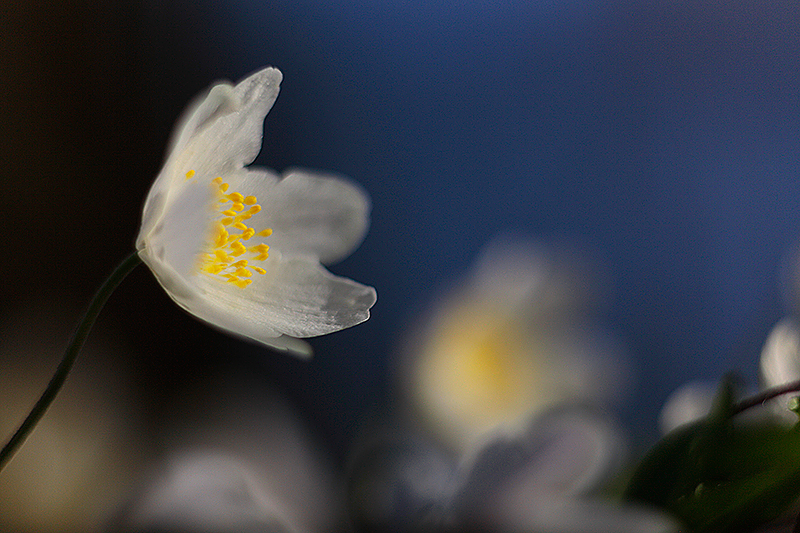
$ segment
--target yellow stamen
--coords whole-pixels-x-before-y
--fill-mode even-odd
[[[218,224],[216,228],[216,234],[214,239],[214,243],[217,248],[224,246],[227,242],[229,234],[222,224]]]
[[[192,169],[187,172],[186,173],[186,180],[188,180],[192,178],[196,174],[195,170]]]
[[[261,275],[266,274],[266,269],[249,264],[252,261],[265,261],[269,256],[269,246],[262,242],[248,247],[241,243],[256,237],[263,238],[272,235],[272,228],[258,229],[248,226],[245,222],[262,209],[255,196],[247,196],[235,191],[228,193],[229,184],[224,182],[222,177],[218,177],[211,181],[212,193],[218,200],[213,204],[217,213],[216,220],[212,225],[209,237],[207,252],[198,255],[198,271],[216,278],[220,281],[233,284],[243,289],[249,286],[254,273]],[[187,180],[197,174],[192,170],[187,173]],[[229,227],[241,231],[241,233],[229,233]],[[245,254],[252,254],[244,258],[238,259]]]

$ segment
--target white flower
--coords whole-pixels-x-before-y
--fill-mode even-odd
[[[626,378],[618,346],[584,318],[582,308],[588,306],[589,285],[572,262],[559,259],[526,243],[507,238],[495,241],[485,249],[472,277],[459,285],[448,296],[439,299],[432,315],[409,341],[400,378],[411,409],[436,436],[450,447],[463,452],[479,447],[498,433],[514,433],[526,427],[534,416],[557,404],[575,401],[604,401],[616,397]]]
[[[683,385],[671,393],[665,402],[659,417],[659,428],[664,435],[682,426],[696,422],[706,417],[712,409],[714,398],[718,388],[717,383],[702,381],[693,381]]]
[[[544,413],[518,436],[499,436],[489,441],[469,458],[448,456],[430,442],[401,431],[378,437],[367,443],[351,464],[349,493],[354,522],[366,531],[470,531],[562,533],[672,533],[680,530],[673,520],[657,511],[628,504],[618,504],[602,496],[603,491],[619,472],[627,453],[625,439],[615,424],[599,413],[581,408],[561,407]]]
[[[146,200],[137,250],[171,298],[185,310],[214,326],[275,347],[310,354],[307,344],[294,338],[323,335],[361,323],[369,318],[369,310],[376,300],[375,289],[329,273],[322,265],[345,258],[361,243],[369,223],[369,198],[359,187],[341,178],[296,170],[279,176],[267,169],[248,167],[260,150],[264,118],[277,97],[282,76],[278,69],[268,68],[255,73],[234,86],[224,82],[211,88],[206,97],[190,108],[176,131],[171,151]]]

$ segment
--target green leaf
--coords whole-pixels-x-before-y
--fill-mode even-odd
[[[735,423],[732,417],[733,391],[731,380],[727,379],[721,386],[712,411],[705,420],[678,430],[666,436],[645,457],[634,473],[624,494],[625,499],[657,506],[677,516],[693,533],[732,533],[749,531],[780,516],[800,495],[800,431],[765,421],[760,423]]]

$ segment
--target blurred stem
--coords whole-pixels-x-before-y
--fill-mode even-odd
[[[17,449],[24,441],[52,403],[63,385],[90,331],[105,303],[113,292],[122,281],[141,261],[136,251],[121,262],[98,290],[91,301],[81,321],[74,332],[61,361],[47,387],[24,421],[0,452],[0,472],[4,468]]]
[[[754,396],[741,401],[733,406],[733,414],[736,415],[746,410],[759,405],[783,395],[795,392],[800,392],[800,381],[793,381],[765,391]]]

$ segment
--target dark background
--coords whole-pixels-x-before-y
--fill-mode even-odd
[[[282,92],[267,120],[260,164],[280,170],[295,165],[338,171],[361,183],[373,196],[372,230],[359,250],[331,270],[376,287],[380,296],[369,323],[312,342],[318,355],[306,363],[230,339],[200,324],[173,305],[144,266],[137,269],[112,298],[98,325],[128,347],[125,363],[143,398],[144,417],[157,425],[162,410],[182,388],[232,365],[250,370],[288,393],[322,437],[343,457],[364,415],[385,401],[392,350],[440,287],[467,271],[482,246],[499,232],[512,231],[542,241],[580,246],[605,267],[608,301],[604,325],[628,343],[638,378],[620,415],[636,437],[645,443],[655,438],[657,412],[670,391],[690,379],[718,379],[726,370],[737,370],[754,386],[759,348],[770,327],[796,303],[788,285],[792,250],[799,242],[800,5],[795,1],[674,2],[628,1],[476,2],[262,1],[93,2],[5,3],[0,10],[0,151],[3,168],[0,310],[6,323],[31,301],[76,316],[99,283],[133,247],[144,197],[160,167],[172,125],[190,99],[218,79],[237,80],[260,67],[273,64],[284,72]]]

